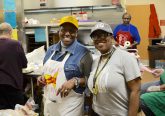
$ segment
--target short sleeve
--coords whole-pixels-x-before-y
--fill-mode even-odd
[[[91,71],[92,64],[93,60],[92,56],[90,52],[87,52],[81,60],[80,63],[80,70],[84,76],[89,77],[89,75]]]
[[[123,63],[122,61],[123,65],[123,69],[125,77],[125,78],[127,82],[132,80],[136,78],[141,76],[140,70],[137,59],[131,55],[129,55],[131,54],[126,52],[126,54],[124,54],[122,60],[123,58]]]

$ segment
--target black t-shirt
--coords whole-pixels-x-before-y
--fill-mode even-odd
[[[17,41],[9,39],[1,38],[0,39],[0,84],[3,85],[9,85],[17,89],[23,90],[23,79],[22,68],[26,68],[27,66],[27,60],[23,49],[21,43],[20,43]]]

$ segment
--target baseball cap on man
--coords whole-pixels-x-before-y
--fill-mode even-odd
[[[66,23],[70,23],[73,24],[78,30],[79,25],[78,27],[78,21],[75,17],[71,16],[66,16],[62,18],[61,19],[59,24],[61,27],[62,24]]]
[[[113,34],[113,32],[109,24],[101,22],[99,22],[92,28],[90,36],[92,36],[93,33],[98,30],[101,30],[111,34]]]

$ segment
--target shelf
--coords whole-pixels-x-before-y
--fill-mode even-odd
[[[51,45],[58,42],[59,40],[58,35],[57,31],[58,32],[59,27],[58,23],[51,24],[47,23],[49,24],[44,24],[32,25],[28,25],[24,26],[26,36],[28,43],[28,52],[29,52],[38,47],[39,47],[44,44],[44,46],[45,44],[47,49],[50,45]],[[81,32],[77,35],[79,35],[85,38],[86,39],[82,39],[80,36],[79,38],[83,40],[82,41],[82,42],[89,37],[85,37],[88,35],[89,36],[91,29],[97,22],[79,22],[79,32]],[[46,38],[46,42],[42,43],[39,43],[35,42],[35,37],[34,32],[36,28],[42,28],[40,27],[45,28]],[[83,35],[85,34],[86,36]]]
[[[28,9],[24,10],[24,13],[26,14],[30,13],[28,14],[33,13],[39,13],[54,12],[59,12],[70,11],[74,11],[89,10],[99,10],[112,9],[116,9],[120,6],[114,5],[104,5],[102,6],[89,6],[75,7],[71,7],[67,8],[69,7],[57,8],[49,8],[35,9]]]
[[[52,23],[48,23],[46,24],[42,24],[28,25],[28,24],[23,27],[26,29],[36,28],[43,27],[59,27],[59,24],[58,23],[50,24]],[[95,21],[88,22],[84,20],[84,22],[79,22],[79,27],[81,28],[82,27],[86,27],[95,25],[97,22]]]

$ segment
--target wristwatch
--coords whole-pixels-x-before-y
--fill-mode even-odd
[[[74,78],[75,80],[75,87],[78,88],[80,83],[80,79],[76,77]]]

